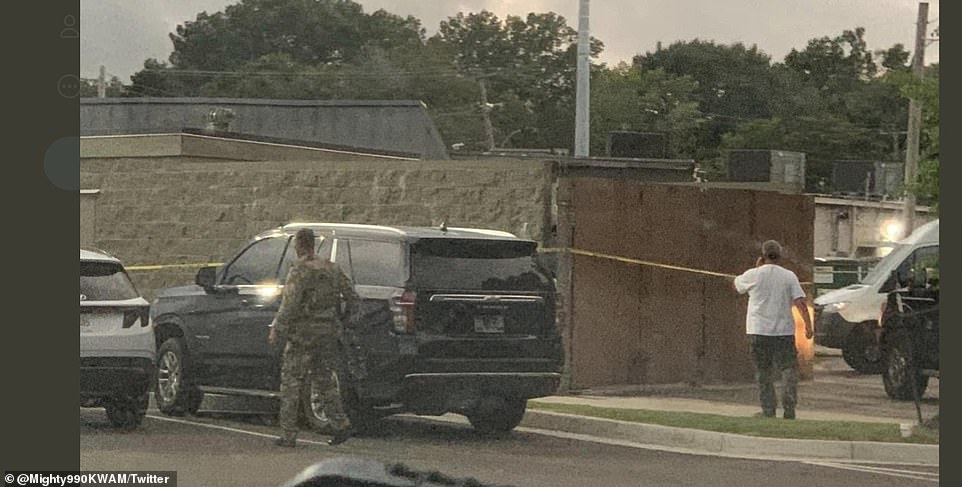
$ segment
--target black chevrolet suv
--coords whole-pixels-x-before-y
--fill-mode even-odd
[[[268,326],[278,308],[284,278],[295,259],[292,236],[301,228],[311,228],[318,237],[317,253],[339,265],[353,282],[362,302],[350,323],[346,324],[337,379],[350,416],[358,428],[370,427],[379,417],[404,412],[426,415],[463,413],[477,430],[485,432],[508,431],[518,425],[524,415],[527,399],[549,395],[557,389],[564,360],[560,336],[555,323],[555,288],[551,276],[538,262],[536,243],[500,231],[453,228],[398,227],[324,223],[290,224],[257,236],[223,265],[199,270],[195,285],[162,290],[151,307],[159,344],[156,398],[160,410],[173,416],[197,411],[205,393],[272,400],[276,405],[282,345],[270,346],[267,341]],[[326,420],[313,392],[308,390],[303,402],[305,420],[324,432]]]

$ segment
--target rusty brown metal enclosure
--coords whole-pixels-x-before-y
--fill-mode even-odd
[[[747,298],[737,294],[726,277],[619,261],[608,257],[576,254],[572,258],[570,323],[568,330],[570,388],[578,389],[608,385],[685,383],[698,384],[750,381],[753,376],[744,326]],[[569,180],[572,249],[725,274],[737,274],[754,265],[762,241],[775,238],[785,247],[784,266],[795,272],[803,282],[811,281],[814,205],[812,196],[742,189],[729,189],[574,177]]]

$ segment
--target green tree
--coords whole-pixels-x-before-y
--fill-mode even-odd
[[[890,82],[898,88],[901,94],[907,98],[915,99],[921,104],[922,115],[920,131],[920,158],[918,178],[916,182],[910,185],[907,189],[914,192],[920,202],[938,206],[939,194],[940,138],[939,65],[935,64],[926,68],[923,77],[919,77],[911,72],[901,72],[890,78]]]
[[[866,81],[874,77],[878,69],[864,39],[865,28],[858,27],[853,30],[847,30],[835,38],[825,37],[810,40],[806,48],[801,51],[793,49],[785,58],[785,65],[802,74],[819,89],[845,90],[860,81]]]
[[[772,112],[772,87],[770,57],[753,46],[749,48],[742,44],[722,45],[697,39],[687,42],[676,42],[664,49],[634,57],[633,64],[644,72],[660,69],[673,76],[688,76],[697,83],[696,92],[699,111],[705,115],[705,123],[700,124],[697,134],[698,157],[702,159],[714,157],[723,134],[732,130],[742,121],[769,117]]]
[[[200,86],[210,77],[202,73],[177,73],[165,62],[150,57],[144,63],[144,68],[131,76],[132,83],[125,92],[125,96],[134,97],[163,97],[198,96],[200,92]]]
[[[880,51],[875,54],[881,59],[880,63],[882,68],[886,71],[903,71],[908,69],[910,54],[902,44],[898,43],[886,50]]]
[[[350,0],[241,0],[236,4],[227,6],[224,11],[209,15],[205,12],[198,15],[195,20],[179,25],[171,36],[175,50],[169,59],[173,66],[180,69],[229,70],[269,54],[285,53],[298,63],[314,64],[351,61],[361,55],[365,46],[390,47],[419,44],[424,34],[419,21],[412,17],[402,18],[382,10],[367,15],[360,4]]]
[[[503,21],[488,10],[475,13],[460,13],[442,22],[438,33],[429,40],[430,44],[445,46],[451,54],[451,63],[465,76],[486,84],[488,102],[493,105],[490,115],[495,132],[495,141],[517,146],[538,147],[573,147],[574,86],[577,32],[568,26],[564,18],[554,13],[531,13],[524,17],[509,16]],[[592,55],[596,57],[603,49],[603,43],[593,38],[591,45]]]
[[[629,130],[645,132],[660,132],[667,135],[669,157],[693,158],[696,150],[695,132],[699,124],[704,121],[696,100],[697,83],[690,76],[675,77],[661,69],[643,71],[622,63],[612,68],[600,70],[593,77],[591,85],[592,93],[591,112],[592,153],[604,154],[608,133],[615,130]]]
[[[241,0],[236,4],[227,6],[222,12],[198,14],[194,20],[177,26],[175,33],[169,34],[174,48],[167,63],[152,59],[147,61],[143,70],[132,76],[131,96],[197,96],[211,78],[221,77],[220,73],[249,74],[252,67],[282,59],[296,66],[331,66],[360,61],[371,49],[394,50],[405,48],[418,49],[424,42],[424,30],[414,16],[405,18],[380,10],[368,15],[358,3],[348,0]],[[211,92],[209,85],[204,91]]]

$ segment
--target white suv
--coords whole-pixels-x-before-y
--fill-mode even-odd
[[[80,407],[104,407],[111,423],[119,428],[132,429],[141,424],[146,412],[156,357],[156,341],[153,328],[149,319],[149,304],[137,291],[119,260],[102,252],[96,252],[80,249]]]

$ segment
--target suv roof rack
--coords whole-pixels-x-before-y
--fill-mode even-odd
[[[472,232],[487,235],[503,237],[510,237],[517,238],[517,235],[507,232],[498,230],[486,229],[475,228],[453,227],[447,227],[447,230],[451,231],[455,231]]]
[[[310,227],[320,227],[335,228],[339,227],[346,228],[367,229],[371,229],[387,231],[402,235],[405,233],[398,228],[386,226],[365,224],[337,223],[324,223],[302,222],[297,222],[295,223],[289,223],[280,227],[286,230],[296,229]]]

